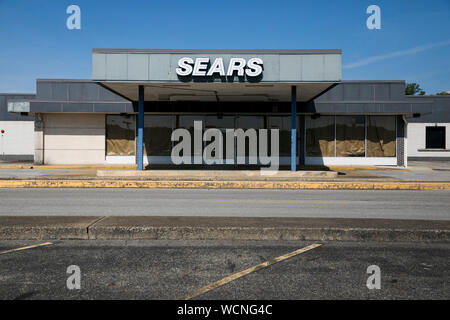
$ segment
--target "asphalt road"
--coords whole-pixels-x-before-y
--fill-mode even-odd
[[[186,242],[152,241],[58,241],[52,245],[4,254],[0,254],[0,299],[176,299],[199,288],[237,272],[309,245],[314,242],[238,242],[196,241]],[[321,246],[254,272],[199,295],[193,299],[450,299],[450,244],[368,243],[324,242]],[[81,273],[80,289],[68,290],[66,283],[68,277],[67,268],[71,265],[78,265]],[[366,285],[368,277],[367,268],[376,264],[381,270],[381,289],[368,289]],[[38,243],[34,241],[0,241],[0,251]]]
[[[290,190],[228,190],[194,189],[52,189],[0,189],[0,215],[7,216],[15,215],[20,216],[137,216],[226,216],[271,217],[378,218],[407,219],[450,220],[450,191],[364,191]]]

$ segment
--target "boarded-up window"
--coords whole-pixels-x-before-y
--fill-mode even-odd
[[[106,115],[106,156],[135,156],[135,115]]]
[[[336,116],[336,157],[365,157],[365,116]]]
[[[306,156],[313,157],[334,157],[335,153],[335,129],[334,116],[322,116],[312,119],[314,118],[310,116],[306,116]]]
[[[144,115],[144,154],[151,156],[171,156],[172,145],[171,136],[175,123],[175,116],[169,115]]]
[[[367,137],[367,157],[396,157],[396,131],[395,116],[368,116]]]

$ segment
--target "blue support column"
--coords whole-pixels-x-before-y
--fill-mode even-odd
[[[144,127],[144,87],[143,85],[139,85],[138,90],[139,90],[138,97],[138,119],[137,142],[137,164],[138,170],[143,170],[143,137],[144,131],[143,133]]]
[[[296,99],[297,101],[296,92],[296,86],[292,86],[291,89],[291,171],[294,172],[296,171],[296,156],[297,132],[297,116]]]

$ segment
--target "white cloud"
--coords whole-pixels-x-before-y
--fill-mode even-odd
[[[350,69],[359,67],[374,63],[380,61],[388,59],[393,58],[409,55],[439,47],[450,45],[450,39],[443,41],[429,44],[420,46],[405,50],[397,51],[390,53],[382,55],[374,56],[370,57],[351,63],[344,65],[343,68]]]

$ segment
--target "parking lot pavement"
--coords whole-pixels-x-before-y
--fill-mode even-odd
[[[262,241],[258,242],[216,241],[61,241],[17,251],[2,253],[8,250],[43,243],[34,241],[0,241],[0,299],[176,299],[223,278],[310,245],[315,242]],[[277,262],[195,296],[194,299],[450,299],[449,244],[373,243],[325,242],[320,246]],[[368,289],[366,285],[368,277],[367,268],[376,264],[381,270],[381,289]],[[67,273],[67,268],[72,265],[79,266],[81,276],[80,289],[68,290],[67,279],[73,275]]]

